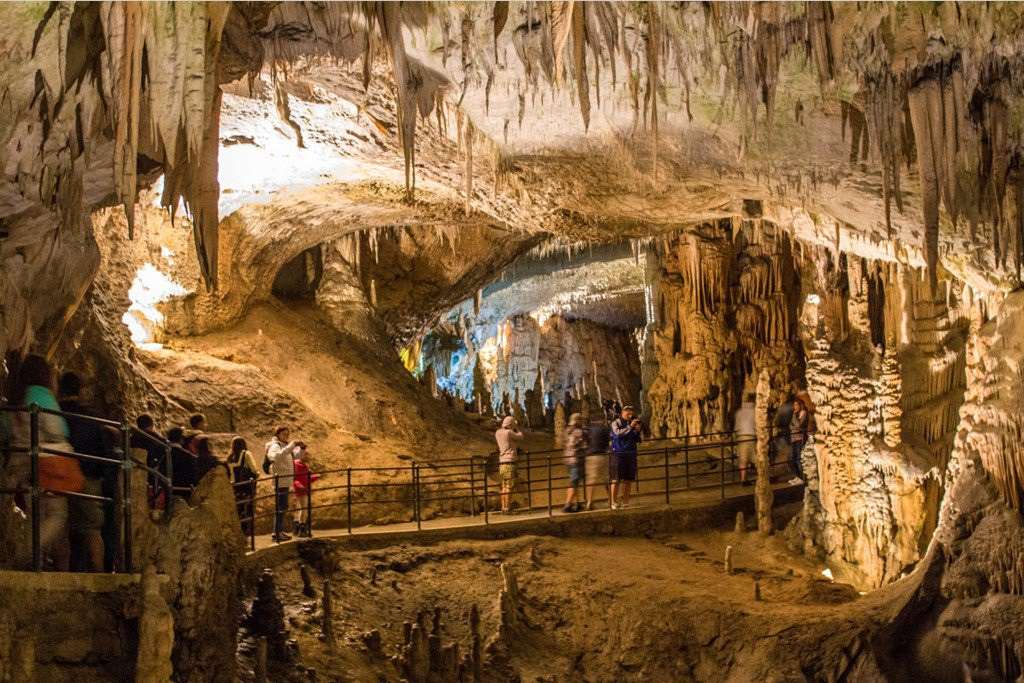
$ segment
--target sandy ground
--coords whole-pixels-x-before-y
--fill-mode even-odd
[[[279,670],[280,680],[311,667],[320,681],[400,681],[400,672],[387,658],[401,653],[404,623],[439,606],[442,616],[441,645],[456,642],[464,653],[472,642],[467,618],[474,603],[480,609],[482,638],[487,645],[485,681],[573,682],[727,680],[739,657],[752,652],[757,641],[790,629],[844,621],[851,603],[861,600],[853,588],[824,579],[820,567],[787,553],[780,539],[716,529],[701,533],[681,533],[649,538],[598,537],[570,538],[528,537],[496,542],[449,542],[427,547],[400,547],[311,558],[307,567],[317,598],[303,597],[299,561],[276,568],[275,578],[291,632],[299,647],[293,661]],[[520,597],[515,607],[516,623],[503,629],[498,597],[503,585],[500,566],[505,563],[517,573]],[[321,579],[331,579],[336,642],[332,653],[322,641]],[[251,668],[251,639],[241,639],[242,669]],[[382,635],[382,651],[366,646],[366,634],[375,628]],[[723,558],[727,546],[733,546],[734,574],[726,575]],[[754,601],[755,582],[760,586],[761,601]]]

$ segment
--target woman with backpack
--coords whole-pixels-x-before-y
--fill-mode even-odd
[[[253,505],[258,475],[254,458],[247,448],[247,443],[242,437],[236,436],[232,441],[231,450],[227,460],[227,464],[243,534],[249,535],[253,521],[254,505]]]

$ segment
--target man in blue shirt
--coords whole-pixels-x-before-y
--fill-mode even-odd
[[[609,457],[609,475],[611,486],[610,492],[612,509],[628,508],[632,484],[637,478],[637,446],[642,440],[642,425],[636,417],[634,407],[628,405],[623,408],[620,417],[611,423],[612,451]]]

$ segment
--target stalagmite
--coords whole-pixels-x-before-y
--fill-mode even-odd
[[[330,582],[324,579],[322,590],[322,626],[323,638],[329,648],[333,646],[335,640],[334,636],[333,621],[332,596]]]
[[[553,424],[554,432],[554,437],[556,448],[564,445],[566,419],[565,408],[561,400],[555,403]]]
[[[746,531],[746,525],[744,513],[742,510],[736,512],[734,531],[736,533],[741,533]]]
[[[267,665],[268,645],[266,637],[261,636],[257,639],[256,648],[254,674],[254,683],[268,683],[268,670]]]
[[[758,531],[763,535],[770,535],[773,530],[772,514],[773,494],[771,486],[771,459],[770,454],[771,426],[768,413],[771,388],[769,371],[763,368],[758,376],[756,399],[757,450],[756,454],[757,478],[755,484],[755,502],[758,521]]]
[[[727,575],[733,575],[734,573],[733,562],[732,558],[733,550],[733,546],[727,546],[725,551],[724,566],[724,570]]]

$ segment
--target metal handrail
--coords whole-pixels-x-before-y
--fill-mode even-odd
[[[42,571],[40,501],[45,495],[97,502],[114,507],[119,521],[117,540],[119,548],[116,570],[132,573],[133,567],[132,496],[131,471],[137,468],[145,473],[156,489],[161,487],[166,493],[166,512],[170,514],[170,501],[174,491],[172,476],[171,444],[157,436],[138,429],[130,424],[84,414],[46,408],[34,403],[26,406],[0,404],[0,413],[29,413],[29,442],[26,446],[15,441],[3,447],[10,453],[29,455],[30,482],[28,487],[21,486],[0,488],[0,495],[27,495],[31,501],[30,517],[33,571]],[[120,433],[119,443],[112,449],[110,456],[99,456],[54,448],[40,444],[39,415],[53,415],[68,419],[117,429]],[[39,460],[47,457],[66,457],[118,471],[119,482],[113,496],[98,496],[77,491],[61,491],[41,486]],[[149,440],[156,446],[164,449],[164,472],[132,457],[133,439],[137,436]],[[157,505],[158,496],[155,489],[149,497],[150,506]]]
[[[353,533],[353,506],[377,506],[404,505],[404,518],[422,528],[425,504],[457,502],[460,509],[468,503],[470,516],[476,516],[482,498],[483,524],[489,524],[491,508],[496,499],[488,481],[495,476],[495,455],[476,455],[438,462],[411,461],[411,465],[377,468],[335,468],[309,471],[305,509],[308,528],[312,532],[312,513],[332,508],[344,510],[347,533]],[[724,499],[728,485],[736,483],[743,468],[738,467],[737,445],[757,442],[757,437],[725,431],[706,435],[652,439],[645,443],[658,442],[662,447],[637,448],[638,473],[660,471],[660,475],[644,481],[662,480],[662,488],[653,493],[663,493],[668,504],[673,493],[719,488]],[[546,451],[521,451],[517,464],[527,476],[526,510],[544,510],[553,513],[553,489],[567,481],[568,474],[552,464],[562,462],[551,455],[563,453],[562,448]],[[250,548],[255,549],[255,521],[287,514],[293,510],[280,508],[277,494],[256,495],[260,485],[277,480],[280,475],[271,475],[233,484],[236,491],[248,486],[249,498],[236,498],[240,509],[240,520],[248,531]],[[394,479],[390,481],[353,481],[352,472],[386,473]],[[358,496],[359,491],[385,490],[393,486],[400,494],[383,498]],[[343,474],[342,482],[313,486],[312,475],[323,477]],[[318,502],[313,498],[326,492],[342,490],[346,493],[334,501]],[[547,503],[534,505],[532,494],[547,490]],[[606,452],[577,455],[585,471],[585,459],[610,455]],[[257,503],[273,499],[273,509],[257,512]],[[774,445],[772,449],[771,477],[782,463],[776,462]],[[710,442],[703,439],[727,435],[735,437]],[[713,467],[700,471],[701,463],[714,462]],[[531,470],[542,472],[540,476],[530,477]],[[747,477],[752,484],[760,473]],[[241,514],[243,505],[252,512]],[[671,441],[683,442],[668,446]]]

